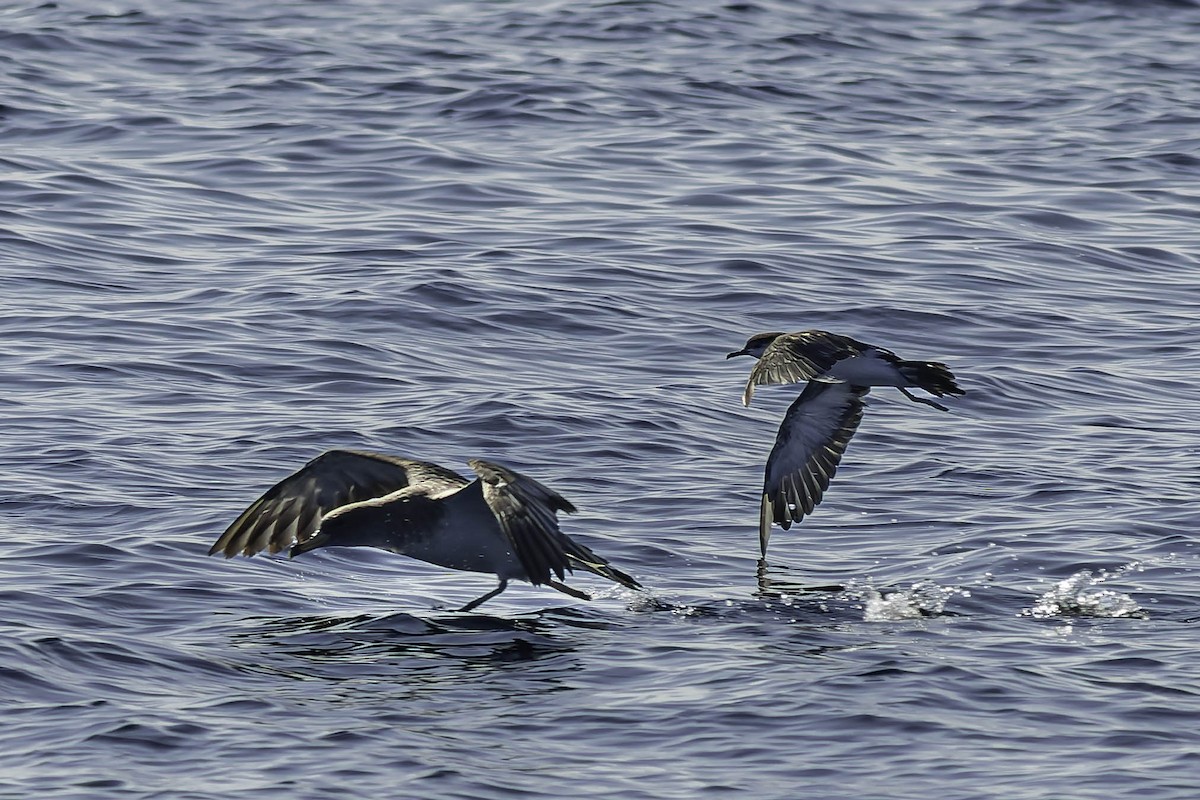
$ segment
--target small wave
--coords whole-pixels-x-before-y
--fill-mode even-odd
[[[1022,615],[1040,618],[1063,617],[1090,617],[1105,618],[1146,617],[1146,613],[1131,596],[1109,589],[1095,589],[1096,585],[1134,570],[1140,570],[1140,564],[1134,563],[1111,572],[1105,571],[1095,574],[1090,570],[1082,570],[1059,582],[1041,596],[1031,608],[1022,611]]]

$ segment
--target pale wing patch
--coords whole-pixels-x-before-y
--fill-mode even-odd
[[[748,406],[756,386],[771,384],[788,384],[821,379],[838,361],[855,356],[868,346],[851,338],[823,331],[814,330],[780,335],[765,350],[752,369],[743,396],[743,404]]]
[[[433,488],[462,486],[468,482],[456,473],[435,464],[379,454],[333,449],[313,459],[299,470],[273,486],[239,515],[209,550],[209,555],[221,553],[228,557],[240,554],[251,556],[265,549],[272,553],[280,552],[295,543],[301,543],[315,534],[324,514],[349,503],[382,496],[412,485],[426,484]]]

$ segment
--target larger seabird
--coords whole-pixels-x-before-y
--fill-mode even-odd
[[[565,571],[584,569],[632,589],[641,588],[638,582],[560,531],[556,511],[575,513],[575,507],[562,496],[538,482],[501,465],[477,459],[468,462],[478,477],[473,482],[437,464],[366,452],[333,449],[311,460],[300,470],[276,484],[243,512],[209,549],[209,555],[253,555],[265,549],[273,554],[290,547],[290,557],[326,546],[372,546],[452,569],[496,574],[500,585],[458,610],[469,611],[504,591],[511,579],[547,586],[576,598],[588,600],[590,595],[561,583]]]
[[[850,337],[819,330],[809,330],[795,333],[768,332],[752,335],[742,349],[728,354],[726,359],[747,354],[758,359],[750,374],[743,397],[743,404],[748,407],[756,385],[793,383],[805,381],[844,381],[859,386],[890,386],[898,388],[908,399],[946,411],[946,407],[930,399],[911,394],[906,387],[918,387],[938,397],[965,394],[946,365],[938,362],[911,361],[902,359],[890,350],[861,342]]]

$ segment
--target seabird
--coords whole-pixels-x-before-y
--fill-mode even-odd
[[[787,410],[777,433],[776,441],[766,463],[760,511],[759,531],[761,555],[765,559],[773,521],[786,530],[795,522],[799,522],[819,504],[851,439],[859,426],[869,388],[845,382],[825,382],[812,380]]]
[[[500,585],[458,610],[469,611],[504,591],[512,578],[550,587],[578,599],[591,600],[588,594],[563,584],[564,572],[582,568],[631,589],[640,589],[639,583],[560,531],[556,511],[574,513],[577,509],[562,496],[538,482],[505,467],[478,459],[467,462],[478,476],[473,482],[437,464],[366,452],[333,449],[311,460],[303,468],[276,484],[240,514],[207,553],[252,556],[264,549],[273,554],[288,548],[291,557],[326,546],[372,546],[452,569],[496,574]]]
[[[941,363],[903,360],[890,350],[861,342],[850,337],[818,330],[809,330],[795,333],[760,333],[750,337],[742,349],[728,354],[726,359],[747,354],[758,359],[750,374],[743,397],[743,404],[749,406],[756,385],[794,383],[813,380],[824,382],[843,381],[858,386],[894,386],[911,400],[946,411],[946,407],[930,399],[911,394],[906,387],[918,387],[938,397],[965,394],[946,365]]]

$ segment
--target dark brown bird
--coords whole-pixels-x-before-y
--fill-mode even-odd
[[[334,450],[324,453],[268,490],[236,519],[209,550],[210,554],[251,556],[263,550],[274,554],[288,548],[292,557],[325,546],[371,546],[452,569],[495,574],[499,580],[498,587],[458,609],[467,612],[503,592],[512,578],[550,587],[585,601],[591,596],[562,583],[564,572],[582,568],[631,589],[642,588],[635,580],[559,530],[557,512],[575,513],[576,508],[559,494],[532,479],[500,465],[480,460],[468,461],[478,477],[474,482],[436,464],[365,452]]]

